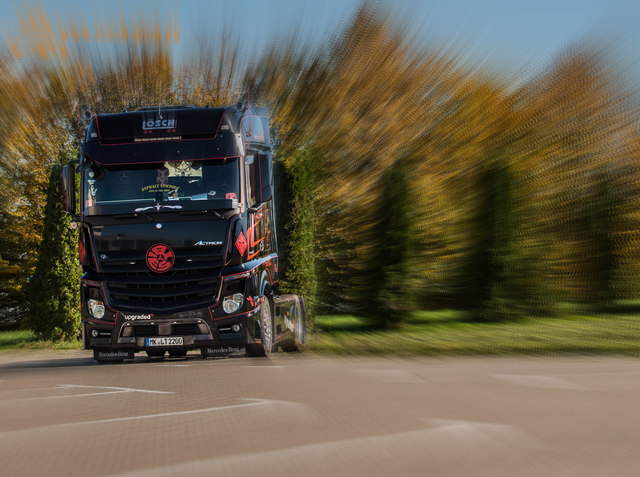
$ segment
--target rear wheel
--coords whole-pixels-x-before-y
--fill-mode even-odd
[[[296,300],[294,328],[293,330],[294,334],[294,339],[288,341],[282,345],[283,351],[288,352],[301,351],[304,347],[306,332],[306,315],[303,298],[297,295]]]
[[[269,300],[266,297],[261,307],[259,320],[260,330],[260,343],[250,343],[246,345],[246,352],[248,356],[255,357],[268,357],[271,353],[273,346],[273,334],[274,330],[273,325],[273,317],[271,311],[271,305]]]

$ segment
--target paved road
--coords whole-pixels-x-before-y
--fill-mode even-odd
[[[636,476],[640,474],[640,359],[590,357],[550,358],[427,359],[337,358],[279,354],[269,359],[230,358],[202,360],[194,356],[187,359],[159,361],[141,357],[122,365],[96,365],[85,351],[0,354],[0,474],[10,476],[212,476],[261,475],[350,476],[354,475],[533,476]]]

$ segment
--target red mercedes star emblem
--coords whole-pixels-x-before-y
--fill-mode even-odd
[[[165,244],[158,243],[150,247],[146,254],[146,265],[153,271],[159,273],[163,273],[171,269],[175,261],[175,255],[171,247]]]

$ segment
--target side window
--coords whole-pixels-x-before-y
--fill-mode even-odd
[[[266,142],[265,134],[262,121],[260,117],[254,117],[249,118],[251,119],[251,124],[252,140],[257,142],[264,143]]]
[[[256,159],[255,155],[246,156],[247,167],[246,170],[247,178],[246,176],[247,189],[248,205],[251,206],[255,205],[257,201],[256,194],[257,190],[256,177]]]
[[[247,116],[242,119],[241,124],[242,137],[245,144],[251,143],[266,144],[268,145],[270,140],[269,135],[268,122],[266,117],[258,116]]]

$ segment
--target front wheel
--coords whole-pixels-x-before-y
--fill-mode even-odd
[[[269,300],[265,298],[260,310],[259,322],[260,330],[260,343],[248,343],[246,346],[246,352],[249,357],[268,357],[271,353],[273,346],[273,336],[274,332],[273,321],[273,317],[271,311],[271,305]]]

